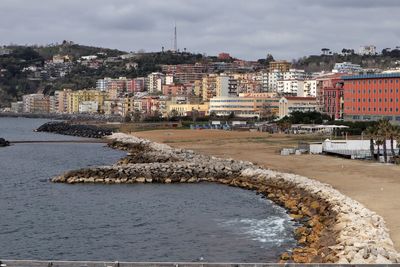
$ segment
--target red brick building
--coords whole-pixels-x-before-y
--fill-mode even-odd
[[[322,103],[323,107],[322,108],[322,112],[328,115],[333,119],[343,119],[343,114],[344,104],[343,93],[344,89],[343,88],[344,82],[341,78],[341,75],[333,75],[322,80],[322,99],[323,97]]]
[[[381,74],[365,75],[345,76],[343,77],[344,83],[344,119],[353,121],[362,120],[377,120],[381,118],[386,118],[396,123],[400,123],[400,73],[393,73],[391,74]]]

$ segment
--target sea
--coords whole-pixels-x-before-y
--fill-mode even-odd
[[[68,185],[51,183],[49,179],[66,171],[85,167],[112,164],[125,155],[125,152],[111,149],[100,143],[17,143],[7,147],[0,147],[0,259],[131,261],[162,262],[191,261],[218,262],[277,262],[281,254],[294,248],[296,244],[293,232],[296,225],[282,208],[252,191],[211,183],[189,184],[137,184],[121,185],[83,184]],[[0,118],[0,136],[10,141],[86,140],[82,138],[32,131],[49,119],[7,118]]]

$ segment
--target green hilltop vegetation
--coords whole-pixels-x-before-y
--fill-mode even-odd
[[[374,55],[363,55],[355,54],[353,49],[343,49],[341,54],[336,53],[325,55],[314,55],[303,57],[293,61],[293,67],[297,68],[304,69],[308,72],[331,71],[336,63],[341,62],[349,62],[360,65],[364,68],[379,69],[385,69],[389,68],[398,67],[400,63],[400,50],[396,48],[392,50],[390,49],[383,49],[382,53]]]

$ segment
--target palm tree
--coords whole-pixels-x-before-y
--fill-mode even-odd
[[[394,162],[395,154],[394,145],[394,141],[396,137],[398,129],[395,126],[391,125],[390,131],[389,133],[390,137],[390,141],[391,155],[393,159]]]
[[[366,129],[365,133],[370,139],[370,147],[371,159],[375,159],[376,161],[375,153],[374,140],[377,136],[377,128],[372,126],[370,126]]]
[[[383,143],[383,140],[382,139],[378,137],[376,140],[377,150],[377,160],[380,161],[380,157],[381,151],[380,153],[380,148]]]
[[[390,134],[392,126],[389,121],[390,120],[384,119],[380,119],[378,122],[377,129],[378,127],[378,132],[379,136],[383,139],[383,146],[384,160],[386,164],[388,159],[387,154],[387,146],[386,142],[389,138],[390,140]]]

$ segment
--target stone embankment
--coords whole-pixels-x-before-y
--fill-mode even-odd
[[[10,145],[9,141],[5,140],[4,138],[0,138],[0,147],[10,146],[8,145]]]
[[[49,122],[44,124],[39,127],[36,131],[41,132],[48,132],[66,135],[76,136],[90,138],[101,138],[112,134],[112,130],[107,128],[103,128],[92,125],[71,124],[66,122],[60,122]]]
[[[295,235],[298,241],[298,247],[281,255],[281,262],[311,263],[309,262],[352,264],[400,263],[400,256],[395,250],[384,222],[382,218],[359,203],[343,195],[329,185],[297,175],[276,172],[258,167],[251,163],[229,159],[221,159],[197,154],[192,151],[172,148],[166,145],[152,142],[123,134],[113,134],[110,146],[128,151],[128,156],[112,166],[107,166],[71,171],[52,179],[55,182],[74,184],[79,183],[127,184],[142,183],[195,183],[204,181],[220,183],[256,191],[280,205],[284,206],[291,217],[301,225],[295,231]]]

